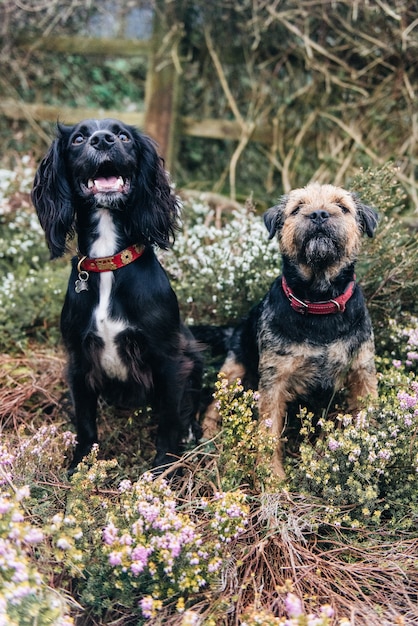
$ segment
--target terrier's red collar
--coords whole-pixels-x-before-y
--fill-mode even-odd
[[[355,286],[355,280],[351,281],[348,285],[344,293],[334,299],[319,302],[303,301],[297,298],[286,282],[284,276],[282,276],[282,287],[285,294],[289,301],[292,308],[297,312],[303,314],[309,313],[322,315],[325,314],[341,313],[345,311],[346,304],[353,294]]]
[[[116,270],[129,264],[139,258],[143,253],[145,248],[143,245],[135,244],[114,255],[107,257],[93,258],[89,258],[85,256],[79,256],[79,260],[77,268],[79,272],[103,272]]]

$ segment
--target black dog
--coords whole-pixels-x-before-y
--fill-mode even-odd
[[[356,411],[360,399],[378,394],[374,358],[374,345],[372,325],[361,290],[355,280],[354,269],[363,234],[373,237],[377,224],[377,214],[372,208],[361,203],[357,196],[339,187],[314,183],[304,188],[294,190],[266,213],[264,219],[271,238],[277,235],[282,256],[282,275],[277,278],[264,298],[237,327],[230,339],[223,340],[219,329],[214,335],[217,347],[228,346],[228,355],[221,369],[229,381],[240,378],[245,386],[259,390],[259,411],[262,427],[269,427],[278,440],[282,436],[288,413],[301,404],[315,411],[327,409],[336,391],[346,388],[349,411]],[[218,416],[215,402],[206,413],[203,425],[204,437],[212,436],[217,428]],[[284,477],[282,444],[279,444],[272,460],[273,469],[279,476]],[[209,330],[198,328],[194,331],[197,337],[213,345]]]
[[[53,259],[62,256],[66,250],[67,237],[77,234],[79,255],[72,260],[72,270],[61,318],[61,330],[68,357],[68,376],[75,413],[77,444],[70,468],[71,472],[98,440],[96,422],[97,402],[100,395],[111,405],[132,408],[150,404],[158,417],[157,452],[153,466],[169,463],[181,453],[198,409],[202,368],[201,358],[197,345],[188,330],[181,324],[177,299],[166,274],[156,257],[153,246],[166,249],[174,236],[179,212],[179,206],[153,142],[134,128],[112,119],[100,120],[89,119],[74,126],[58,125],[58,134],[40,165],[35,178],[32,198]]]

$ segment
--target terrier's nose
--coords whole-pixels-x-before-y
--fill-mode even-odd
[[[114,134],[108,131],[97,131],[90,137],[90,144],[97,150],[106,150],[110,148],[115,142],[116,138]]]
[[[319,210],[312,212],[309,216],[310,219],[317,224],[321,224],[327,220],[330,216],[329,212],[328,212],[324,210]]]

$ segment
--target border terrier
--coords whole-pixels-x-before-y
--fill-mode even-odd
[[[377,224],[377,213],[370,207],[360,202],[356,195],[336,186],[313,183],[284,195],[279,204],[269,209],[263,218],[271,239],[277,234],[282,260],[282,275],[277,277],[260,303],[254,306],[233,332],[222,371],[228,380],[241,379],[245,387],[259,390],[259,409],[260,423],[270,427],[279,442],[272,461],[274,473],[284,478],[282,436],[290,407],[305,406],[316,413],[328,407],[336,391],[345,388],[349,412],[358,410],[360,398],[377,396],[377,383],[374,359],[374,340],[372,326],[361,289],[356,282],[355,265],[363,234],[373,237]],[[219,419],[213,402],[203,421],[204,436],[213,435],[215,423]]]

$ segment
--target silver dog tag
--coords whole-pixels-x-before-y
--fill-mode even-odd
[[[88,272],[84,271],[83,271],[79,273],[78,278],[75,282],[75,291],[76,293],[80,293],[82,291],[88,291],[88,280],[89,276]]]

